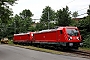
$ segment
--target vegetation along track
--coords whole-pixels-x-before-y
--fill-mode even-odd
[[[90,59],[90,51],[87,51],[87,50],[85,51],[85,50],[60,50],[60,49],[56,49],[52,47],[37,47],[37,46],[27,46],[27,45],[13,45],[14,46],[22,47],[23,48],[33,49],[33,50],[40,50],[40,51],[43,51],[46,52],[49,51],[49,53],[51,53],[49,50],[52,50],[52,52],[55,52],[54,54],[59,54],[59,53],[63,55],[67,55],[67,56],[74,56],[77,57],[78,56],[78,57],[87,58]],[[58,52],[58,53],[55,53]],[[46,50],[48,50],[46,51]],[[44,51],[45,50],[45,51]]]

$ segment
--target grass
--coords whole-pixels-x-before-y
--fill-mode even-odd
[[[33,46],[26,46],[13,44],[13,41],[11,40],[10,39],[8,44],[14,46],[23,48],[28,49],[39,51],[50,53],[55,54],[63,54],[64,52],[57,51],[48,49],[35,47]]]
[[[89,50],[90,52],[90,48],[82,47],[80,47],[79,50]]]
[[[9,40],[8,44],[13,44],[13,41],[11,40]]]
[[[39,51],[50,53],[55,54],[63,54],[65,52],[63,52],[52,50],[41,48],[36,47],[32,46],[27,46],[15,45],[16,46],[28,49]]]
[[[64,52],[53,50],[42,48],[40,48],[32,46],[27,46],[17,45],[13,44],[13,41],[11,40],[10,39],[8,44],[14,46],[24,48],[33,50],[45,52],[55,54],[64,54]],[[90,48],[81,48],[80,46],[79,50],[88,51],[90,51]]]

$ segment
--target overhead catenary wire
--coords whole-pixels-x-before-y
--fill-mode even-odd
[[[84,8],[77,10],[76,11],[77,12],[87,9],[89,8],[87,7],[85,8]],[[72,11],[71,13],[73,13]],[[74,12],[75,12],[75,11],[74,11]]]
[[[78,12],[79,12],[86,9],[88,10],[88,7],[75,11]],[[87,12],[85,13],[80,14],[76,17],[81,16],[87,14]],[[72,13],[74,12],[70,12]],[[71,14],[71,15],[72,15],[73,14]]]
[[[76,0],[73,0],[63,5],[66,6],[68,4],[69,4],[75,1]],[[61,6],[62,8],[64,7],[62,6]]]
[[[67,3],[68,4],[69,4],[75,1],[76,0],[73,0]]]
[[[77,10],[73,12],[78,12],[89,8],[87,7],[79,10]],[[73,13],[72,11],[71,13]]]
[[[75,11],[78,12],[89,8],[88,7],[81,9]],[[73,1],[68,2],[66,5],[71,3],[75,1],[76,0],[71,0]],[[79,15],[77,16],[80,16],[88,13],[84,13]],[[72,13],[74,12],[70,12]],[[62,8],[63,8],[63,7],[62,6]],[[71,15],[72,15],[73,14],[71,14]]]
[[[78,12],[89,8],[87,7],[85,8],[83,8],[75,11]],[[66,5],[71,3],[75,1],[76,0],[71,0],[73,1],[68,2]],[[80,16],[88,13],[84,13],[79,15],[77,16]],[[62,5],[61,7],[63,8]],[[72,13],[74,12],[70,12]],[[71,15],[72,15],[73,14],[71,14]]]
[[[84,8],[76,11],[81,11],[89,8],[88,7]]]
[[[67,3],[60,7],[64,8],[62,7],[69,4],[70,4],[76,1],[77,0],[73,0]],[[84,7],[86,8],[83,8],[75,11],[78,12],[79,12],[83,10],[88,9],[88,7]],[[83,13],[78,15],[79,16],[86,14],[88,13]],[[41,20],[39,19],[31,19],[35,21],[36,20]],[[70,12],[72,13],[74,12]],[[71,15],[72,15],[73,14],[71,14]]]
[[[76,0],[73,0],[67,3],[65,4],[69,4],[75,1]],[[34,20],[41,20],[39,19],[31,19]],[[62,5],[61,7],[63,8]]]
[[[79,15],[77,16],[79,16],[87,14],[88,13],[84,13]]]

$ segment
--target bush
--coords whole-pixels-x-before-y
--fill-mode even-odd
[[[90,48],[90,35],[89,33],[83,41],[84,45],[83,43],[83,47]]]
[[[13,44],[13,40],[9,40],[8,44]]]

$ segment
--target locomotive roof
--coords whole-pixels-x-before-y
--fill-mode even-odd
[[[64,28],[68,29],[68,28],[72,29],[76,29],[78,27],[67,26],[65,27],[60,27],[56,29],[59,30]]]
[[[14,34],[14,36],[17,35],[23,35],[33,33],[37,33],[48,32],[52,31],[61,30],[64,28],[67,28],[65,29],[69,28],[72,29],[70,28],[74,29],[72,28],[77,29],[77,27],[67,26],[65,27],[58,27],[54,29],[42,30],[43,31],[33,32],[24,33]]]
[[[14,36],[17,35],[21,35],[30,34],[30,32],[26,33],[24,33],[14,34]]]
[[[47,32],[59,30],[62,30],[64,28],[70,28],[74,29],[72,28],[76,29],[78,27],[71,27],[67,26],[65,27],[59,27],[55,29],[52,29],[44,30],[36,32],[35,33]]]
[[[34,33],[40,33],[45,32],[56,31],[56,29],[47,29],[49,30],[44,30],[36,32]]]

